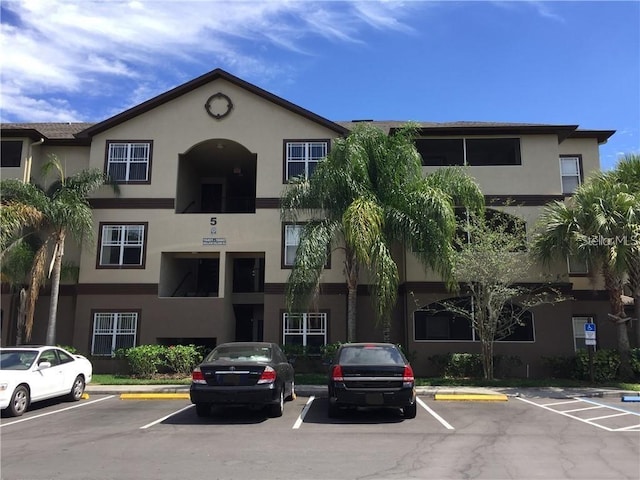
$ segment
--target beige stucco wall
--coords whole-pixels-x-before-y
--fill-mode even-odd
[[[129,198],[152,198],[175,197],[178,166],[178,156],[204,141],[214,139],[229,139],[242,145],[257,156],[257,197],[279,197],[283,188],[283,139],[331,139],[337,136],[335,132],[289,111],[222,79],[218,79],[198,89],[194,90],[95,136],[91,145],[90,166],[104,169],[106,140],[154,140],[151,179],[151,185],[122,186],[122,196]],[[231,98],[234,106],[230,114],[218,121],[208,115],[204,107],[208,97],[220,91]]]

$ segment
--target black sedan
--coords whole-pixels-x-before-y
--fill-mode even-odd
[[[273,418],[283,415],[284,400],[295,398],[294,369],[278,345],[273,343],[259,342],[233,342],[219,345],[193,370],[190,391],[190,399],[196,408],[197,416],[209,416],[212,406],[237,406],[266,407]]]
[[[401,408],[405,418],[414,418],[416,414],[416,398],[414,373],[407,359],[396,345],[387,343],[352,343],[341,345],[336,353],[331,367],[328,384],[329,400],[328,413],[330,417],[337,417],[343,407],[388,407]]]

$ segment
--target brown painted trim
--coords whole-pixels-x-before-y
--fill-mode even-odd
[[[419,135],[427,137],[437,135],[522,135],[545,134],[552,134],[557,135],[559,144],[574,133],[579,125],[530,125],[498,126],[494,125],[478,126],[462,126],[433,126],[435,127],[424,126],[419,129]],[[398,129],[390,128],[390,136]]]
[[[158,295],[159,285],[157,284],[134,284],[120,283],[118,284],[79,284],[77,287],[77,291],[78,295]]]
[[[90,206],[94,209],[175,209],[175,198],[95,198],[89,200]]]
[[[142,181],[120,180],[115,180],[113,183],[127,185],[147,185],[151,184],[152,165],[153,153],[153,147],[154,143],[153,140],[143,139],[145,140],[106,140],[105,144],[104,167],[103,171],[106,177],[108,174],[109,146],[112,144],[118,143],[123,144],[130,144],[137,143],[149,145],[149,156],[147,166],[148,171],[147,176],[147,180]]]
[[[606,143],[609,138],[616,133],[616,130],[575,130],[568,138],[595,138],[600,145]]]
[[[422,293],[443,293],[456,295],[456,292],[449,290],[444,282],[406,282],[400,285],[399,290],[402,295],[412,291],[418,291]],[[549,285],[561,292],[561,293],[568,294],[575,292],[572,288],[572,284],[567,282],[566,282]],[[547,286],[546,284],[535,282],[520,282],[515,285],[533,289]],[[459,284],[459,292],[464,290],[464,284]]]
[[[280,209],[280,198],[274,197],[268,198],[256,198],[256,209]]]
[[[96,259],[95,266],[96,270],[113,270],[146,269],[146,254],[148,238],[149,224],[148,222],[100,222],[98,228],[98,237]],[[142,257],[140,265],[104,265],[100,264],[100,257],[102,249],[102,235],[104,226],[132,226],[130,225],[136,226],[140,225],[144,227],[143,232],[144,238],[142,248]]]
[[[347,295],[347,289],[346,284],[340,283],[323,283],[320,287],[320,295]],[[265,295],[284,295],[286,292],[286,283],[265,283],[264,292]]]
[[[171,198],[95,198],[89,200],[90,204],[93,209],[175,209],[175,199]],[[552,201],[561,201],[565,199],[566,195],[485,195],[485,201],[488,206],[504,206],[506,202],[513,206],[543,206]],[[256,198],[256,209],[280,209],[280,198],[276,197],[265,197],[261,198]]]
[[[218,79],[222,79],[281,107],[321,125],[341,135],[346,135],[350,131],[342,126],[301,107],[228,73],[221,69],[216,69],[129,109],[102,122],[96,124],[78,133],[77,137],[92,137],[97,134],[114,127],[194,90]],[[205,104],[206,98],[202,99]]]
[[[575,300],[584,301],[608,301],[609,299],[608,292],[605,290],[572,290],[571,294]]]
[[[489,206],[503,206],[507,204],[510,206],[543,206],[553,201],[561,201],[565,199],[565,195],[560,194],[558,195],[512,195],[508,194],[506,195],[485,195],[485,203]]]

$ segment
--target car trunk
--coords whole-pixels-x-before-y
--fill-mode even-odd
[[[266,365],[244,365],[235,363],[232,365],[201,365],[201,370],[208,386],[251,386],[256,385],[262,374]]]
[[[398,388],[402,387],[405,368],[404,365],[370,366],[363,365],[341,365],[345,388],[353,388],[362,389],[373,388],[377,389],[384,388]]]

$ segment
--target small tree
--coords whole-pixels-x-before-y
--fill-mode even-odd
[[[470,302],[446,301],[440,303],[443,309],[469,320],[481,343],[484,378],[490,380],[494,378],[494,342],[510,335],[516,327],[523,325],[524,317],[530,309],[541,304],[552,303],[564,300],[563,296],[548,284],[542,283],[536,287],[528,287],[520,283],[529,273],[534,263],[526,248],[526,234],[523,221],[515,217],[498,212],[491,216],[470,214],[461,223],[461,234],[457,241],[457,251],[454,257],[453,275],[463,295],[469,298]]]

